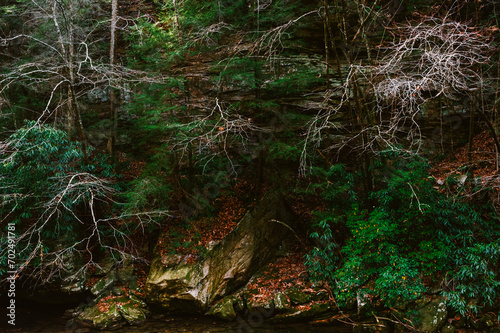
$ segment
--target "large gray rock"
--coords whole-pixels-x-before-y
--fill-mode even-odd
[[[286,294],[290,300],[292,304],[297,305],[304,304],[309,302],[312,300],[312,296],[309,294],[301,290],[301,289],[297,287],[293,287],[286,291]]]
[[[100,306],[96,305],[88,305],[82,312],[77,315],[76,322],[81,325],[95,329],[101,330],[106,329],[116,329],[126,324],[135,325],[143,323],[147,318],[150,313],[145,303],[134,295],[130,295],[128,296],[122,296],[111,298],[103,302],[99,302]]]
[[[108,275],[100,279],[91,289],[92,294],[96,296],[101,296],[105,294],[106,292],[109,293],[113,290],[112,289],[113,285],[117,282],[117,277],[115,272],[111,271]]]
[[[284,293],[279,292],[275,294],[274,297],[273,302],[274,300],[275,309],[278,311],[286,311],[291,309],[290,302],[287,297]]]
[[[128,296],[130,297],[123,296],[114,300],[118,306],[121,316],[131,325],[135,325],[140,324],[145,321],[150,312],[149,311],[146,304],[141,300],[133,295]]]
[[[238,301],[236,297],[229,296],[223,299],[218,302],[213,306],[210,309],[207,313],[207,315],[218,317],[225,320],[231,321],[235,319],[237,315],[235,309],[235,305]]]
[[[192,264],[184,262],[171,266],[166,266],[162,264],[161,258],[158,257],[153,260],[145,286],[146,295],[146,299],[149,304],[160,306],[168,311],[175,312],[202,312],[209,303],[209,296],[207,288],[203,281],[209,278],[210,266],[210,259],[203,262],[199,262]]]
[[[105,311],[103,311],[96,306],[89,306],[81,313],[77,319],[78,323],[84,326],[91,327],[99,330],[110,329],[115,329],[121,327],[124,323],[123,318],[120,314],[119,308],[115,302],[108,302],[109,308]]]
[[[416,321],[416,328],[420,331],[424,332],[433,333],[438,332],[439,330],[444,324],[447,318],[447,309],[446,304],[444,300],[440,298],[431,301],[418,310]]]
[[[254,273],[272,258],[288,231],[286,227],[276,221],[287,223],[291,221],[291,215],[284,201],[277,195],[266,195],[255,209],[244,216],[235,229],[209,251],[206,256],[194,263],[189,263],[178,258],[163,258],[157,257],[153,260],[149,274],[145,285],[146,299],[149,304],[160,307],[172,312],[205,312],[211,303],[218,299],[230,294],[245,285]]]

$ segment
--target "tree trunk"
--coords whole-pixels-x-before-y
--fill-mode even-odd
[[[179,43],[182,44],[182,37],[180,25],[179,18],[179,14],[178,9],[177,0],[173,0],[174,11],[175,17],[175,21],[178,37]]]
[[[324,17],[323,21],[324,27],[324,41],[325,51],[326,73],[326,90],[329,90],[330,86],[330,71],[329,64],[330,60],[329,53],[328,37],[329,33],[328,34],[329,29],[328,10],[328,5],[326,1],[327,0],[323,0],[324,12]]]
[[[493,104],[493,121],[492,128],[493,126],[493,131],[496,137],[499,135],[500,120],[499,113],[497,106],[498,102],[500,101],[499,96],[499,80],[496,80],[496,86],[494,99]],[[496,165],[496,169],[498,172],[500,165],[500,158],[499,160],[500,152],[500,144],[497,148]],[[497,65],[497,78],[500,77],[500,65]]]
[[[68,133],[71,138],[76,130],[83,145],[83,153],[86,161],[88,161],[86,137],[84,133],[83,126],[74,88],[75,81],[74,64],[75,55],[74,42],[74,33],[72,17],[73,17],[73,2],[69,0],[69,16],[68,14],[69,20],[67,28],[68,46],[68,53],[66,50],[64,43],[64,39],[59,25],[57,11],[57,1],[53,1],[52,6],[52,17],[57,34],[59,47],[65,64],[65,71],[68,76],[67,79],[69,81],[67,91],[67,107],[68,105],[67,120]]]
[[[469,168],[469,172],[473,173],[472,158],[473,143],[474,133],[474,117],[475,109],[474,105],[475,101],[475,96],[473,95],[470,102],[470,115],[468,143],[468,148],[467,157]]]
[[[117,103],[117,99],[116,92],[114,88],[114,84],[115,68],[114,70],[115,62],[116,38],[117,10],[118,12],[118,0],[112,0],[111,26],[110,33],[110,66],[111,70],[110,79],[110,109],[111,131],[108,143],[108,152],[114,162],[116,159],[116,154],[115,147],[116,145],[118,112]]]
[[[52,3],[52,18],[57,35],[60,52],[62,57],[61,61],[67,64],[66,69],[69,69],[68,58],[67,60],[66,49],[64,45],[63,38],[59,24],[58,20],[57,9],[57,1],[53,0]],[[68,108],[67,117],[66,121],[68,134],[71,136],[74,131],[74,127],[73,126],[74,122],[72,116],[72,101],[71,90],[69,86],[68,88],[67,94],[68,98],[68,103],[67,101]]]

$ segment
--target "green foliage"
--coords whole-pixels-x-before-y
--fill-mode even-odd
[[[123,193],[126,202],[124,209],[129,213],[149,212],[159,210],[164,210],[168,209],[169,198],[173,189],[171,182],[174,162],[171,155],[169,154],[168,147],[160,146],[158,153],[153,156],[143,171],[136,179],[127,184],[127,188]]]
[[[277,142],[270,145],[269,149],[269,153],[270,159],[275,160],[287,161],[298,162],[301,152],[300,148],[294,145],[290,145],[283,142]]]
[[[463,315],[468,314],[476,315],[480,306],[467,300],[480,298],[482,305],[493,305],[496,301],[500,287],[500,282],[498,278],[498,267],[500,255],[500,245],[498,240],[488,243],[479,243],[464,249],[458,249],[457,257],[455,260],[458,270],[452,273],[451,278],[456,280],[456,287],[443,293],[449,300],[449,304]]]
[[[186,27],[188,29],[198,31],[214,24],[221,22],[237,26],[244,25],[248,20],[248,9],[244,0],[238,0],[234,1],[228,0],[223,0],[221,1],[189,1],[185,2],[180,11],[182,16],[181,25]]]
[[[407,303],[416,299],[426,290],[421,278],[425,276],[433,277],[435,285],[440,283],[439,276],[452,276],[457,285],[454,289],[445,293],[451,305],[463,313],[468,312],[466,298],[479,298],[483,304],[493,304],[500,286],[497,278],[498,244],[499,229],[492,223],[481,219],[478,213],[453,198],[448,198],[436,191],[433,186],[433,179],[427,175],[427,165],[423,159],[400,155],[384,154],[386,163],[377,165],[373,171],[379,188],[370,194],[368,202],[362,203],[352,191],[352,181],[348,179],[342,186],[343,168],[336,168],[337,182],[332,182],[331,172],[326,174],[328,181],[324,187],[323,196],[332,207],[330,212],[320,215],[316,231],[311,236],[320,243],[307,258],[313,279],[326,279],[335,285],[336,300],[345,303],[361,291],[377,296],[388,306]],[[339,251],[333,230],[346,226],[351,235]]]
[[[129,122],[130,126],[125,129],[126,135],[134,140],[134,145],[133,149],[142,154],[149,150],[158,148],[155,143],[161,144],[167,137],[175,135],[173,128],[174,124],[178,123],[178,116],[186,111],[181,107],[173,105],[172,100],[177,97],[175,91],[183,88],[183,82],[180,80],[172,79],[163,84],[157,84],[145,85],[139,89],[130,102],[125,106],[125,110],[131,115]]]
[[[19,130],[9,138],[10,148],[14,153],[10,156],[2,154],[3,163],[0,167],[1,174],[12,182],[12,185],[22,193],[36,192],[47,188],[47,185],[52,177],[59,177],[74,171],[77,163],[81,160],[83,156],[80,147],[76,144],[68,140],[65,132],[57,130],[47,126],[40,126],[33,122],[27,122],[25,126]]]
[[[199,230],[192,230],[191,225],[178,225],[180,226],[175,226],[170,229],[167,236],[168,241],[164,242],[164,249],[167,253],[172,254],[184,254],[182,255],[191,254],[200,254],[206,252],[206,248],[201,245],[202,235]]]
[[[314,9],[315,5],[314,3],[309,3],[305,4],[303,1],[291,0],[278,0],[272,2],[267,6],[259,11],[261,12],[254,11],[253,15],[255,20],[259,20],[260,27],[266,29],[270,29],[284,24],[293,19],[295,19],[306,11]]]
[[[306,257],[306,261],[312,280],[321,280],[334,281],[337,268],[342,258],[341,247],[341,241],[334,232],[335,229],[343,226],[351,206],[355,204],[358,199],[356,194],[353,190],[354,183],[354,179],[353,175],[345,170],[345,166],[340,164],[335,164],[326,169],[318,167],[313,169],[313,174],[323,181],[314,186],[313,191],[319,191],[324,199],[329,205],[331,210],[327,212],[316,212],[317,220],[317,231],[312,232],[311,237],[316,240],[317,246]],[[350,232],[345,227],[343,231]]]
[[[237,88],[241,89],[250,90],[259,89],[262,84],[262,62],[258,59],[254,57],[234,57],[234,58],[223,61],[217,64],[213,69],[214,72],[221,72],[217,80],[218,81],[225,86],[231,89]]]
[[[0,118],[0,124],[6,126],[9,130],[5,131],[0,134],[1,138],[5,139],[6,134],[11,134],[11,128],[15,130],[23,126],[23,119],[33,119],[38,115],[31,110],[43,110],[45,106],[43,97],[42,97],[41,92],[26,84],[14,82],[11,85],[8,91],[6,91],[5,96],[9,103],[6,105],[2,105],[1,112],[7,113]]]
[[[172,189],[172,187],[169,182],[158,177],[150,176],[141,176],[141,177],[131,182],[130,187],[125,194],[126,196],[126,201],[125,210],[131,213],[160,210],[167,209],[167,205]]]
[[[325,79],[321,77],[318,69],[311,66],[296,63],[289,70],[290,72],[280,76],[279,77],[268,82],[265,87],[273,96],[300,96],[305,91],[310,91],[324,83]]]
[[[265,4],[261,3],[259,8],[256,7],[258,3],[241,0],[233,1],[227,0],[217,1],[185,1],[178,8],[180,19],[180,24],[183,34],[190,34],[193,41],[202,42],[212,45],[220,40],[222,36],[227,36],[237,31],[245,31],[252,32],[246,37],[253,38],[258,38],[265,32],[284,24],[298,17],[306,11],[316,9],[316,5],[312,3],[305,5],[303,1],[291,0],[276,0]],[[163,6],[166,14],[166,21],[173,25],[173,7],[170,3]],[[292,37],[292,33],[286,33],[281,36],[280,43]]]
[[[0,14],[12,14],[14,13],[16,9],[16,5],[8,5],[6,6],[0,6]]]
[[[49,126],[39,124],[31,121],[13,134],[3,144],[3,148],[0,154],[0,196],[1,200],[0,213],[4,222],[16,224],[17,252],[16,263],[40,265],[39,253],[53,250],[57,247],[74,246],[84,233],[84,221],[90,218],[87,205],[90,200],[106,198],[104,186],[99,186],[99,179],[88,172],[101,173],[109,172],[109,168],[101,161],[100,165],[86,165],[80,144],[68,140],[67,133]],[[1,248],[6,250],[7,234],[1,231]],[[4,265],[0,271],[6,270]],[[2,257],[6,255],[2,250]],[[38,249],[38,253],[33,253]]]
[[[305,91],[310,91],[319,86],[324,84],[325,80],[320,76],[321,69],[314,66],[300,58],[292,58],[285,60],[280,60],[281,64],[270,73],[267,68],[267,64],[257,57],[233,57],[231,59],[219,62],[212,70],[216,72],[220,72],[218,79],[219,84],[224,85],[228,89],[260,90],[263,94],[271,96],[273,99],[281,97],[300,96]]]
[[[127,50],[127,58],[128,66],[132,68],[156,72],[168,69],[171,65],[179,61],[183,58],[183,54],[186,50],[184,45],[179,45],[178,37],[174,33],[172,29],[167,30],[146,20],[139,20],[136,25],[131,28],[130,32],[126,37],[129,43]]]

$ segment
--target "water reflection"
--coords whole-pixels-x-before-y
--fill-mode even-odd
[[[205,316],[192,317],[154,315],[143,324],[139,326],[126,326],[110,331],[99,331],[68,325],[68,321],[72,319],[70,311],[66,311],[71,305],[42,304],[24,299],[19,299],[16,311],[16,326],[7,325],[6,315],[0,318],[0,333],[7,333],[21,332],[34,333],[124,333],[171,333],[186,332],[201,333],[216,332],[239,333],[266,333],[270,332],[283,333],[287,332],[294,333],[318,333],[323,332],[352,333],[352,326],[335,323],[325,326],[310,325],[306,323],[294,324],[271,324],[263,320],[269,316],[264,316],[257,313],[252,313],[245,317],[240,316],[234,321],[229,323],[225,321],[213,319]],[[4,308],[6,302],[5,298],[0,296],[0,304]],[[75,308],[79,304],[74,304]]]
[[[333,324],[326,326],[316,326],[305,323],[295,324],[273,324],[258,322],[250,322],[241,319],[230,323],[222,321],[218,321],[203,317],[199,318],[179,317],[174,318],[170,317],[149,319],[143,324],[139,326],[126,326],[110,331],[98,331],[87,328],[73,327],[67,325],[68,317],[64,315],[55,317],[46,316],[35,321],[23,319],[19,321],[16,327],[6,327],[1,325],[0,331],[7,333],[19,332],[40,333],[134,333],[187,333],[191,332],[196,333],[222,332],[231,333],[317,333],[323,332],[352,333],[352,326],[345,326],[338,324]]]

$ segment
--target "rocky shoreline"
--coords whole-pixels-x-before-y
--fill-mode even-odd
[[[329,326],[344,323],[351,325],[354,332],[378,332],[382,333],[415,331],[432,333],[475,332],[500,332],[496,314],[492,311],[475,318],[460,316],[447,308],[445,299],[438,295],[427,295],[423,298],[399,308],[383,309],[372,303],[370,297],[356,297],[348,307],[339,307],[323,286],[312,286],[294,285],[282,292],[278,292],[263,299],[255,288],[260,271],[243,288],[216,301],[209,306],[207,311],[200,311],[198,307],[184,308],[183,315],[214,317],[225,321],[254,326],[258,323],[279,324],[288,324],[307,322],[320,326]],[[125,326],[143,324],[149,317],[160,318],[170,313],[148,302],[148,297],[138,286],[131,267],[110,271],[91,288],[92,293],[96,298],[91,302],[67,311],[72,317],[68,323],[69,328],[85,327],[95,330],[115,330]]]
[[[434,333],[473,332],[500,332],[498,321],[498,309],[489,309],[473,316],[459,315],[446,305],[446,299],[440,295],[441,290],[438,285],[428,289],[433,292],[425,294],[418,300],[389,309],[383,307],[376,296],[360,293],[343,307],[337,304],[327,283],[311,283],[304,262],[302,244],[297,244],[293,249],[285,242],[290,239],[288,229],[281,224],[268,221],[276,220],[294,223],[285,202],[277,196],[268,196],[263,199],[259,205],[245,215],[235,229],[219,242],[212,243],[203,256],[193,259],[192,255],[171,254],[167,255],[158,252],[150,267],[146,277],[137,278],[137,268],[132,260],[123,260],[124,266],[117,268],[103,263],[99,279],[90,288],[93,298],[88,304],[72,310],[71,325],[82,326],[100,330],[110,330],[129,325],[141,325],[149,316],[176,315],[206,316],[230,322],[284,324],[307,322],[329,326],[342,323],[351,325],[356,332],[364,331],[381,333],[414,331]]]

